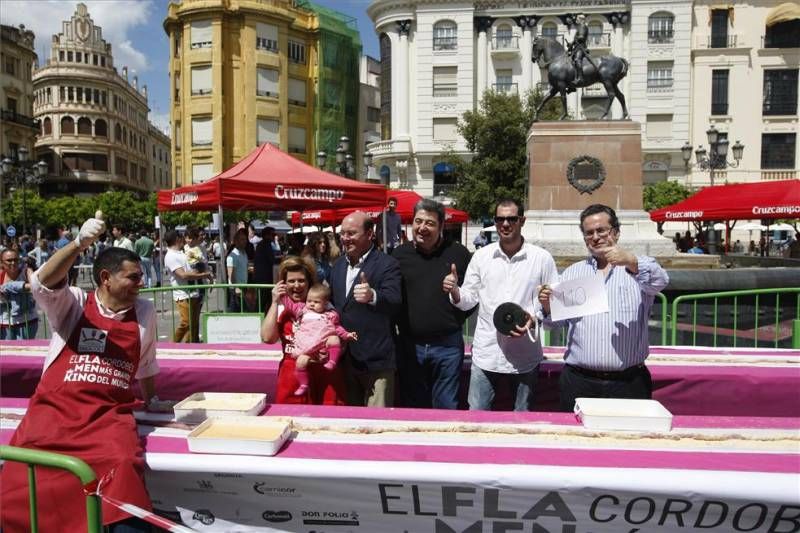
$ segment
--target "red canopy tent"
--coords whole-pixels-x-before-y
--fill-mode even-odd
[[[295,158],[266,142],[229,169],[203,183],[159,192],[157,204],[159,211],[205,211],[221,209],[287,210],[314,209],[329,207],[366,207],[380,204],[385,198],[384,187],[343,178],[318,169]]]
[[[692,196],[673,205],[651,211],[650,218],[655,222],[678,221],[711,221],[732,220],[800,218],[800,180],[768,181],[715,186],[704,188]]]
[[[389,198],[395,198],[397,202],[396,211],[400,216],[403,223],[411,223],[414,213],[413,208],[422,197],[416,192],[404,190],[385,190],[385,201],[379,205],[357,208],[353,207],[337,209],[329,209],[298,212],[292,213],[291,221],[293,225],[305,224],[303,225],[325,225],[338,223],[346,216],[356,210],[364,211],[372,218],[377,220]],[[463,223],[468,221],[468,213],[448,207],[445,210],[445,223]]]

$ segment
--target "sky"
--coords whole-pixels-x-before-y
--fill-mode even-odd
[[[115,66],[120,73],[123,66],[128,66],[130,80],[135,73],[139,79],[139,86],[147,85],[151,121],[163,130],[169,130],[169,74],[168,69],[169,43],[162,24],[167,12],[168,0],[83,0],[94,23],[102,28],[103,38],[111,43]],[[17,26],[23,24],[35,33],[35,47],[41,65],[50,55],[51,35],[62,32],[62,21],[70,19],[76,8],[78,1],[52,0],[0,0],[0,24]],[[365,54],[379,58],[378,40],[371,21],[365,12],[371,0],[315,0],[320,4],[356,18]]]

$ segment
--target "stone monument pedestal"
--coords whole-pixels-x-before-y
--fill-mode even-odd
[[[620,245],[636,254],[663,257],[675,255],[675,246],[670,239],[659,234],[642,205],[643,182],[642,177],[641,124],[630,121],[557,121],[534,123],[528,134],[527,149],[530,167],[526,220],[523,233],[526,239],[550,251],[556,257],[586,255],[586,249],[579,225],[579,215],[582,210],[592,204],[604,204],[614,208],[620,221]]]

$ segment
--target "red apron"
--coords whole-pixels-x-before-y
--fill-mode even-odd
[[[92,467],[98,479],[107,478],[101,487],[102,494],[151,510],[150,500],[143,481],[144,453],[132,412],[135,401],[131,386],[138,367],[140,352],[140,335],[135,311],[132,307],[120,321],[103,317],[99,312],[94,294],[89,293],[82,316],[61,353],[44,373],[30,402],[26,413],[10,443],[14,446],[51,451],[81,458]],[[40,532],[86,532],[85,496],[78,478],[66,471],[36,467]],[[5,462],[0,480],[2,493],[2,532],[13,533],[29,531],[29,503],[26,464]],[[125,520],[130,515],[102,502],[103,524]]]

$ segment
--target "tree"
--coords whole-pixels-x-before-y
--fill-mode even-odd
[[[496,201],[505,197],[525,199],[528,186],[528,172],[526,142],[534,110],[544,97],[539,90],[526,94],[524,101],[518,95],[489,91],[485,92],[477,110],[464,112],[458,126],[458,131],[465,140],[468,150],[474,154],[471,160],[461,159],[451,150],[444,154],[444,158],[454,169],[457,180],[457,187],[454,193],[456,206],[469,213],[472,218],[481,218],[491,213]],[[561,114],[552,101],[540,114],[540,119],[555,119]]]
[[[659,182],[645,186],[643,193],[643,204],[646,211],[650,211],[671,205],[681,201],[689,197],[693,193],[690,189],[676,181],[659,181]]]

